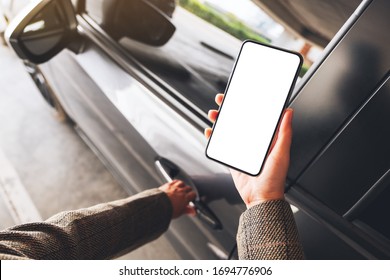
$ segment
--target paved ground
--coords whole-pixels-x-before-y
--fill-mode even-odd
[[[47,218],[60,211],[90,206],[94,204],[125,197],[125,193],[97,158],[78,136],[72,127],[58,121],[50,107],[46,104],[20,62],[8,48],[0,46],[0,197],[0,228],[2,229],[18,223]],[[127,259],[177,259],[178,256],[164,237],[123,257]]]

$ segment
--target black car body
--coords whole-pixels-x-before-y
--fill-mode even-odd
[[[15,20],[23,28],[10,27],[13,33],[8,34],[10,42],[20,57],[24,59],[30,73],[48,102],[64,111],[76,125],[76,129],[130,194],[155,186],[173,178],[181,178],[198,191],[199,219],[183,218],[172,224],[167,236],[183,258],[196,259],[225,258],[234,247],[239,215],[244,209],[227,169],[206,159],[204,152],[206,142],[202,130],[210,124],[207,118],[207,111],[214,106],[214,95],[224,89],[241,42],[177,7],[172,18],[148,1],[98,0],[72,1],[74,12],[69,5],[70,1],[45,0]],[[389,75],[390,57],[388,47],[390,40],[388,34],[390,3],[386,0],[371,0],[362,2],[327,46],[322,56],[297,85],[289,105],[295,110],[293,126],[294,134],[290,168],[286,185],[286,196],[298,209],[295,214],[306,256],[310,259],[385,259],[390,257],[390,222],[385,218],[390,211],[388,200],[390,196],[390,144]],[[318,44],[324,43],[323,37],[317,40]]]

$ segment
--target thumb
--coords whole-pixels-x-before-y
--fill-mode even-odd
[[[195,208],[189,205],[187,205],[184,210],[184,214],[186,214],[190,216],[195,216],[196,214],[197,213]]]
[[[277,140],[274,147],[273,146],[273,150],[275,150],[275,153],[284,155],[289,153],[292,140],[292,125],[293,111],[290,107],[289,109],[286,109],[285,113],[284,113],[282,121],[278,131]],[[272,150],[271,153],[273,152]]]

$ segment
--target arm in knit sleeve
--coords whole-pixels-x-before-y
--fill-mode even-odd
[[[248,209],[241,215],[237,237],[237,243],[239,258],[248,260],[255,259],[266,259],[270,260],[285,259],[304,259],[303,251],[300,243],[297,229],[292,211],[290,206],[285,200],[274,200],[256,205]]]
[[[152,189],[124,199],[98,205],[88,208],[60,213],[43,222],[26,224],[13,227],[0,232],[0,259],[108,259],[136,248],[156,238],[166,231],[170,223],[172,215],[172,206],[167,194],[157,189]]]

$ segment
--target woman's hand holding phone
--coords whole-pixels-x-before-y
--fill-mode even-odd
[[[271,148],[262,171],[258,176],[254,177],[230,168],[230,170],[236,187],[248,209],[249,208],[260,203],[272,200],[277,200],[284,199],[284,192],[285,182],[289,165],[290,155],[290,149],[292,138],[292,125],[293,110],[289,108],[284,111],[282,119],[274,138]],[[218,110],[210,110],[208,116],[211,121],[214,123],[218,115]],[[223,94],[217,94],[215,100],[220,107],[224,96]],[[207,127],[205,130],[205,136],[209,138],[213,129]],[[241,131],[237,131],[237,133],[242,133]]]

